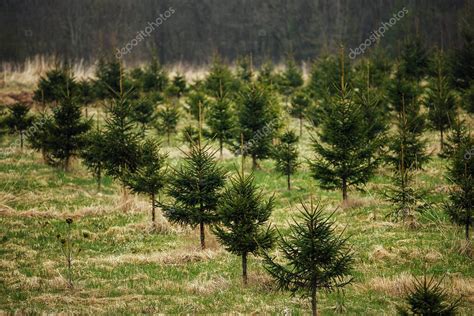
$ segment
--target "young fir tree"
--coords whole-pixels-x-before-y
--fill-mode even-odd
[[[473,214],[474,196],[474,141],[471,136],[468,135],[467,139],[462,143],[459,146],[450,158],[450,163],[448,171],[448,178],[454,186],[449,196],[449,201],[445,204],[445,208],[452,221],[457,224],[465,227],[465,236],[467,241],[470,241],[470,229],[474,224]]]
[[[298,138],[293,131],[287,130],[279,139],[280,143],[274,147],[272,155],[276,162],[276,167],[277,171],[281,173],[287,177],[287,186],[288,190],[291,190],[291,175],[295,173],[299,164],[298,161],[298,151],[297,146],[298,142]]]
[[[322,105],[322,120],[320,125],[321,129],[317,138],[313,136],[313,147],[318,158],[310,163],[314,178],[320,181],[320,187],[327,189],[341,188],[343,201],[347,203],[348,197],[347,191],[350,186],[355,186],[366,183],[373,174],[378,164],[377,153],[381,146],[380,135],[374,135],[370,134],[372,122],[365,121],[365,115],[360,105],[353,101],[353,92],[344,81],[344,77],[341,77],[340,91],[331,97],[329,102]]]
[[[224,144],[230,144],[235,134],[235,130],[236,130],[234,114],[232,108],[230,99],[226,96],[220,96],[215,99],[211,104],[209,113],[207,117],[207,124],[210,130],[209,132],[209,136],[216,139],[219,143],[219,147],[220,157],[223,158],[223,150]]]
[[[189,153],[185,153],[184,161],[182,165],[174,170],[170,178],[167,193],[173,200],[169,203],[160,203],[165,216],[172,222],[187,225],[200,227],[200,238],[201,248],[205,250],[205,225],[216,223],[218,216],[216,212],[218,203],[221,196],[221,190],[224,185],[225,173],[217,164],[216,160],[214,159],[215,153],[208,145],[202,145],[200,140],[192,146]]]
[[[296,92],[292,98],[291,103],[290,113],[291,115],[299,120],[299,136],[301,137],[302,136],[303,128],[303,120],[306,114],[306,113],[311,106],[312,104],[311,99],[305,90],[298,90],[300,91]]]
[[[403,316],[416,315],[428,315],[453,316],[457,314],[456,312],[460,304],[461,298],[456,299],[452,299],[448,294],[441,286],[441,279],[438,283],[432,276],[429,280],[425,274],[422,280],[420,280],[415,277],[414,285],[412,289],[408,290],[405,299],[405,306],[401,306],[397,307],[399,314]]]
[[[468,89],[464,90],[462,96],[462,104],[464,109],[470,114],[474,114],[474,80],[473,82]]]
[[[85,145],[85,135],[91,127],[90,121],[86,121],[82,118],[81,109],[73,97],[68,95],[63,98],[58,106],[53,109],[51,124],[46,125],[48,134],[46,146],[51,158],[56,162],[54,163],[61,165],[66,172],[69,170],[70,161],[73,157],[78,155]]]
[[[170,141],[171,134],[175,134],[177,130],[177,126],[179,119],[179,111],[176,104],[170,104],[168,101],[165,105],[159,108],[157,114],[157,129],[159,134],[165,134],[167,138],[167,143],[169,147]]]
[[[155,113],[156,108],[155,104],[151,99],[147,98],[140,98],[132,102],[132,116],[135,121],[140,124],[141,128],[142,137],[145,136],[146,131],[150,124],[156,120],[156,111]]]
[[[129,92],[123,91],[123,85],[120,85],[119,93],[115,95],[107,109],[105,122],[104,137],[105,142],[104,151],[104,167],[107,174],[120,181],[125,189],[124,177],[127,172],[133,172],[137,167],[140,157],[139,145],[141,136],[133,116],[133,107],[129,97]]]
[[[260,250],[268,250],[273,246],[274,238],[274,231],[269,224],[268,221],[274,207],[273,202],[273,197],[265,202],[261,192],[259,193],[254,183],[254,178],[252,174],[245,176],[243,171],[231,179],[230,185],[221,196],[217,214],[220,221],[213,227],[213,231],[218,239],[228,251],[236,255],[241,256],[242,262],[242,277],[244,285],[248,284],[247,267],[247,260],[249,254],[257,255]]]
[[[180,98],[187,92],[187,84],[184,76],[179,73],[177,73],[174,77],[172,81],[170,86],[168,88],[168,94],[173,97]]]
[[[271,92],[266,87],[255,84],[251,84],[250,86],[244,89],[240,96],[237,117],[238,115],[238,123],[240,132],[243,136],[247,143],[245,145],[241,154],[244,156],[250,155],[252,158],[252,168],[255,169],[258,167],[257,160],[266,158],[270,155],[273,137],[275,136],[278,125],[278,112],[273,103]]]
[[[443,154],[442,152],[442,157],[447,158],[453,157],[461,148],[464,144],[469,142],[469,132],[467,129],[465,121],[460,118],[459,115],[455,115],[451,124],[451,128],[447,136],[446,145],[445,143]]]
[[[406,113],[410,113],[410,106],[415,103],[417,98],[420,93],[418,86],[418,84],[412,81],[407,80],[399,66],[395,73],[394,78],[390,82],[387,88],[387,95],[391,110],[400,113],[403,109]],[[416,108],[413,110],[416,111]]]
[[[472,14],[471,12],[471,21],[465,20],[462,23],[461,37],[462,42],[459,48],[455,49],[454,52],[451,63],[452,78],[454,82],[454,86],[461,90],[468,89],[470,85],[472,85],[474,81],[474,36]]]
[[[312,66],[308,88],[311,96],[318,101],[326,99],[328,95],[333,95],[339,93],[340,79],[343,75],[346,82],[350,83],[352,79],[351,68],[347,59],[344,60],[344,67],[340,67],[340,62],[336,56],[322,56]]]
[[[144,92],[148,92],[155,91],[164,92],[169,84],[169,80],[167,72],[164,70],[159,61],[158,58],[154,57],[151,62],[150,65],[146,67],[141,78],[142,82],[142,87]]]
[[[238,81],[234,77],[232,73],[228,67],[222,61],[219,56],[215,56],[210,70],[208,75],[205,80],[204,85],[205,90],[208,95],[213,97],[217,94],[223,94],[227,95],[232,98],[238,90]]]
[[[299,88],[303,86],[304,82],[301,69],[297,65],[293,57],[289,56],[286,63],[286,68],[282,75],[281,79],[279,81],[279,87],[280,93],[285,96],[285,102],[288,106],[288,101],[291,95]]]
[[[164,166],[167,155],[160,152],[160,145],[155,139],[146,139],[140,147],[140,157],[137,166],[133,172],[128,172],[125,178],[125,183],[133,192],[148,195],[151,205],[152,224],[155,228],[155,208],[157,203],[156,198],[157,194],[162,190],[165,184],[165,173]]]
[[[187,103],[189,110],[189,111],[195,120],[198,120],[200,115],[199,110],[200,108],[203,115],[207,112],[210,104],[209,100],[206,95],[202,91],[198,89],[190,93],[187,98]]]
[[[423,40],[418,36],[406,39],[403,46],[400,58],[400,70],[402,74],[405,78],[419,82],[424,76],[428,74],[429,68],[429,54],[428,50],[424,47]]]
[[[191,148],[193,144],[197,142],[199,138],[199,130],[192,125],[190,124],[188,125],[186,125],[182,130],[182,140],[186,143],[187,143],[189,148]]]
[[[35,91],[32,99],[44,105],[46,103],[58,103],[62,99],[68,94],[76,97],[77,91],[77,84],[74,79],[70,70],[66,67],[57,67],[47,72],[45,76],[40,78],[38,85]]]
[[[7,116],[3,119],[4,123],[8,128],[11,134],[18,133],[20,141],[20,148],[23,152],[24,142],[24,134],[27,129],[31,126],[33,121],[33,117],[29,115],[30,108],[26,104],[16,103],[8,108],[9,112]]]
[[[50,143],[49,139],[50,135],[49,131],[50,131],[52,123],[52,117],[44,112],[40,112],[40,114],[34,117],[32,125],[33,127],[27,135],[27,139],[31,146],[35,151],[39,151],[42,155],[43,161],[49,165],[53,165],[54,163],[50,156],[48,144]]]
[[[237,77],[245,84],[251,83],[253,78],[253,68],[251,56],[244,56],[240,58],[239,57],[237,64]]]
[[[107,158],[105,155],[105,151],[104,149],[106,145],[105,140],[104,134],[100,127],[98,118],[97,120],[96,128],[89,131],[85,136],[85,144],[80,154],[83,163],[90,172],[91,172],[97,183],[97,191],[100,192],[101,188],[102,177],[104,169],[104,162]]]
[[[260,67],[259,72],[257,78],[257,82],[258,82],[263,85],[268,86],[269,88],[273,87],[278,80],[277,77],[274,72],[274,66],[272,62],[271,61],[267,61],[263,63],[264,64]]]
[[[426,105],[428,109],[428,118],[431,123],[432,127],[440,133],[440,151],[443,152],[444,146],[444,136],[445,132],[449,127],[454,118],[456,110],[456,101],[454,95],[450,89],[448,83],[448,79],[443,75],[444,59],[440,52],[436,56],[434,61],[436,70],[436,77],[432,79],[432,83],[428,92],[428,97],[426,101]]]
[[[302,203],[301,220],[290,224],[288,237],[284,237],[279,232],[280,238],[278,244],[286,263],[281,263],[267,255],[265,257],[265,268],[276,281],[280,289],[289,290],[294,294],[299,293],[303,296],[311,298],[312,314],[318,316],[317,301],[317,293],[321,290],[331,291],[343,287],[351,282],[350,273],[354,260],[350,249],[347,245],[347,239],[335,233],[334,222],[330,220],[332,215],[325,217],[323,213],[324,210],[319,203],[315,206]]]

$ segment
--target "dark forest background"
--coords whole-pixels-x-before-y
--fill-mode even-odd
[[[418,34],[424,39],[425,45],[446,48],[460,45],[461,23],[471,11],[472,1],[452,0],[411,0],[407,1],[391,0],[235,0],[177,0],[171,1],[134,0],[0,0],[0,61],[20,61],[35,55],[56,55],[62,58],[93,60],[124,45],[136,36],[136,32],[144,29],[148,22],[153,21],[171,6],[177,11],[146,39],[138,44],[126,58],[129,63],[148,59],[155,51],[163,63],[182,62],[198,64],[209,62],[215,52],[231,61],[240,55],[252,54],[256,64],[265,59],[281,61],[290,51],[297,60],[310,60],[323,53],[333,52],[342,42],[348,48],[354,48],[367,38],[371,32],[404,7],[408,9],[408,15],[386,32],[380,43],[392,56],[397,54],[403,40],[409,35]]]

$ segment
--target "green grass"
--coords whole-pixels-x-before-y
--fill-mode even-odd
[[[249,287],[242,287],[240,259],[224,250],[208,232],[209,250],[199,250],[198,232],[194,229],[172,225],[160,218],[161,230],[151,232],[148,199],[131,195],[132,205],[129,210],[122,210],[120,187],[109,178],[104,180],[102,193],[97,193],[95,182],[78,161],[71,173],[66,174],[43,164],[39,154],[27,152],[3,155],[0,159],[0,312],[89,313],[125,314],[152,313],[277,313],[308,314],[310,306],[308,301],[277,290],[262,266],[259,258],[251,257],[249,264]],[[296,216],[299,200],[321,199],[326,206],[328,214],[338,207],[334,215],[339,230],[345,228],[355,254],[354,282],[341,293],[319,293],[321,315],[331,315],[341,308],[349,314],[383,315],[396,313],[396,305],[401,303],[404,286],[409,285],[411,275],[433,274],[440,277],[446,274],[444,285],[455,295],[464,294],[461,314],[472,314],[474,299],[474,266],[471,259],[459,251],[463,236],[462,229],[451,224],[439,205],[444,197],[447,182],[444,177],[445,162],[434,155],[425,172],[417,174],[417,185],[430,190],[424,199],[437,205],[428,213],[416,217],[417,226],[390,222],[386,217],[391,207],[383,199],[383,189],[390,184],[390,170],[383,166],[363,191],[350,190],[351,208],[340,208],[341,192],[321,190],[310,174],[306,163],[292,179],[293,191],[286,191],[286,179],[274,172],[272,160],[260,162],[262,169],[255,172],[256,183],[266,196],[275,195],[276,207],[271,219],[273,224],[285,233],[292,216]],[[76,242],[81,251],[74,261],[74,289],[67,289],[65,279],[65,263],[56,234],[65,235],[65,217],[74,217],[73,229]],[[230,157],[220,162],[231,175],[240,163],[240,159]],[[306,134],[302,141],[301,150],[305,158],[311,157]],[[170,146],[171,157],[179,154]]]

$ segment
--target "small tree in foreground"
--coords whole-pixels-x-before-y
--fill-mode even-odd
[[[96,129],[89,131],[85,136],[85,144],[83,149],[80,154],[83,162],[87,169],[91,172],[95,179],[97,183],[97,190],[100,191],[101,187],[101,183],[104,166],[104,162],[107,158],[104,149],[106,145],[105,141],[104,134],[101,130],[97,121]]]
[[[273,151],[273,157],[276,162],[276,169],[281,173],[287,177],[287,186],[288,190],[291,190],[291,175],[294,174],[299,164],[298,161],[298,150],[297,148],[298,138],[293,131],[287,130],[280,138],[280,143],[276,145]]]
[[[149,196],[151,204],[152,223],[155,227],[155,216],[156,196],[165,184],[165,172],[163,169],[167,155],[160,153],[160,145],[156,140],[150,139],[146,139],[140,149],[140,158],[137,167],[134,171],[127,174],[125,178],[125,183],[134,193],[145,194]]]
[[[30,127],[33,121],[32,117],[28,115],[30,108],[24,104],[18,103],[9,107],[9,113],[4,120],[5,125],[8,127],[11,133],[18,133],[20,140],[20,149],[23,150],[24,144],[24,134],[26,130]]]
[[[81,248],[78,247],[74,242],[72,232],[72,226],[73,222],[72,218],[67,218],[66,221],[67,227],[65,236],[61,236],[60,234],[57,234],[56,237],[60,243],[62,253],[65,259],[67,272],[67,283],[69,288],[73,288],[73,261],[77,255],[81,252]]]
[[[400,315],[406,316],[411,315],[431,315],[448,316],[455,315],[460,303],[461,297],[455,300],[451,299],[446,291],[440,286],[441,280],[437,283],[433,276],[428,280],[425,274],[422,280],[415,279],[413,289],[409,290],[405,298],[405,304],[406,306],[397,308]]]
[[[157,113],[157,117],[158,121],[157,123],[157,127],[159,134],[165,134],[167,138],[167,144],[170,145],[170,140],[171,134],[176,133],[177,129],[176,130],[179,118],[179,112],[176,106],[170,104],[166,104],[165,106],[160,108]]]
[[[188,225],[194,227],[199,225],[200,229],[200,234],[201,248],[205,249],[205,225],[215,223],[218,219],[216,211],[221,189],[224,185],[225,173],[217,164],[216,160],[214,159],[215,153],[208,145],[202,146],[199,141],[192,146],[189,153],[185,153],[184,163],[179,168],[175,169],[169,181],[168,194],[173,200],[171,203],[160,203],[165,216],[172,222]]]
[[[240,172],[235,178],[231,179],[231,184],[222,195],[220,205],[218,209],[219,224],[213,227],[213,231],[219,240],[229,252],[241,256],[242,260],[242,273],[243,283],[246,285],[248,281],[247,272],[247,258],[249,253],[257,254],[258,250],[267,250],[272,247],[274,240],[274,236],[273,229],[268,225],[268,221],[273,209],[273,197],[264,203],[262,194],[257,192],[254,182],[254,178],[252,174],[246,177]]]
[[[275,259],[265,254],[265,268],[276,281],[280,289],[289,290],[294,294],[299,293],[303,296],[311,298],[312,315],[318,315],[317,306],[317,292],[322,289],[331,291],[349,284],[353,279],[349,277],[353,259],[351,251],[346,244],[347,239],[334,233],[334,222],[330,221],[332,214],[328,217],[323,216],[323,207],[318,203],[315,207],[306,205],[302,202],[301,221],[290,224],[290,231],[288,237],[284,237],[280,234],[279,245],[283,256],[287,262],[286,264],[279,263]]]

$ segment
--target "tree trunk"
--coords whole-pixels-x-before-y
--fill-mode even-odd
[[[312,291],[311,295],[312,313],[313,316],[317,316],[318,315],[317,306],[317,293],[316,288],[313,288]]]
[[[154,228],[155,226],[155,193],[152,193],[151,196],[152,212],[152,224]]]
[[[203,222],[200,222],[200,235],[201,249],[205,249],[205,227]]]
[[[21,152],[23,152],[24,142],[23,131],[20,131],[20,148]]]
[[[465,233],[466,241],[468,241],[469,243],[470,237],[470,225],[472,220],[471,217],[471,211],[469,210],[467,210],[468,214],[466,215],[467,217],[465,225]]]
[[[347,202],[348,198],[347,191],[347,182],[345,178],[343,178],[342,181],[342,190],[343,202]]]
[[[167,141],[168,147],[170,144],[170,134],[171,133],[167,132]]]
[[[101,167],[98,168],[97,177],[97,189],[99,193],[101,190],[101,171],[102,173]]]
[[[291,190],[291,185],[290,174],[288,171],[287,176],[287,189],[290,190]]]
[[[223,157],[223,140],[221,139],[219,139],[219,145],[220,155],[220,159],[224,158]]]
[[[242,274],[243,284],[246,285],[248,284],[247,267],[247,252],[246,252],[242,254]]]
[[[255,155],[252,155],[252,170],[256,170],[258,168],[257,159]]]
[[[299,119],[300,127],[300,137],[302,137],[303,125],[303,118],[301,115]]]
[[[440,151],[443,152],[444,148],[444,133],[443,129],[440,129]]]
[[[70,159],[70,157],[66,157],[64,161],[64,171],[67,172],[69,171]]]

